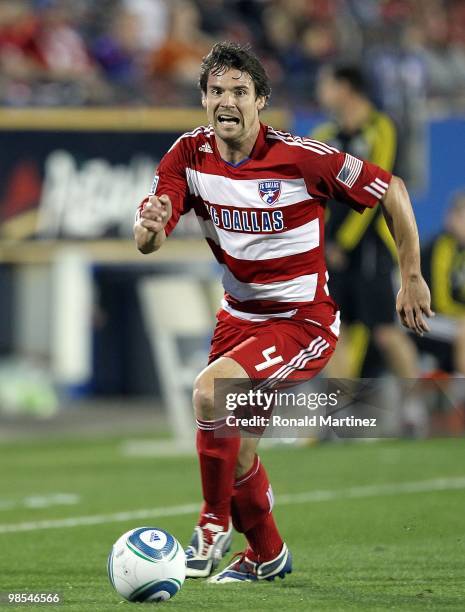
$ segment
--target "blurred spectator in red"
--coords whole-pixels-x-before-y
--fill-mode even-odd
[[[0,64],[2,76],[25,81],[35,77],[40,71],[40,53],[36,45],[37,19],[26,0],[0,2]]]
[[[67,4],[59,4],[57,0],[48,0],[40,2],[35,14],[31,11],[29,3],[22,0],[16,2],[2,2],[2,10],[0,14],[0,62],[9,80],[6,87],[7,91],[4,97],[7,103],[77,104],[99,100],[105,95],[105,87],[99,78],[82,37],[72,22],[73,13]]]
[[[73,13],[68,4],[54,0],[42,0],[39,4],[37,30],[35,35],[39,61],[47,70],[52,78],[72,78],[87,75],[94,70],[94,65],[87,51],[86,45],[78,29],[73,23]]]

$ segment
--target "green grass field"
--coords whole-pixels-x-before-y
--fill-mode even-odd
[[[278,500],[275,515],[294,558],[294,572],[282,582],[217,586],[189,579],[174,600],[164,604],[170,610],[326,610],[465,610],[465,440],[446,440],[324,444],[306,448],[283,446],[262,452]],[[195,458],[127,458],[121,452],[122,440],[72,441],[5,444],[0,447],[2,486],[0,502],[0,592],[60,592],[65,610],[130,610],[135,604],[124,603],[110,587],[106,574],[106,558],[113,541],[125,531],[135,526],[155,524],[170,531],[186,544],[197,515],[187,505],[199,502],[199,480]],[[40,507],[41,500],[31,501],[31,494],[44,496],[58,493],[78,495],[77,504]],[[57,519],[91,517],[96,524],[57,527]],[[147,516],[120,520],[102,516],[147,509]],[[47,606],[2,605],[9,610],[42,609]],[[242,537],[236,534],[232,550],[243,548]],[[160,511],[150,520],[150,509],[169,509]],[[23,522],[30,522],[28,530],[18,531]],[[51,521],[47,529],[41,521]]]

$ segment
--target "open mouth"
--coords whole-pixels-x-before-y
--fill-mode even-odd
[[[225,114],[222,113],[217,116],[217,121],[223,125],[227,125],[231,126],[240,124],[239,123],[239,119],[236,117],[231,115]]]

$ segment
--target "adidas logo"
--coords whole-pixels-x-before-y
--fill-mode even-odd
[[[150,537],[150,542],[156,541],[160,541],[160,537],[158,535],[155,531],[152,531]]]
[[[206,142],[198,148],[198,150],[207,153],[213,153],[213,151],[209,143],[207,142]]]

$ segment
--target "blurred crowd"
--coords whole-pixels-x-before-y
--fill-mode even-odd
[[[265,63],[272,80],[274,103],[308,107],[316,106],[315,83],[320,66],[340,59],[360,63],[370,76],[376,101],[395,116],[403,113],[403,107],[413,100],[427,100],[457,108],[465,98],[465,2],[460,0],[286,0],[90,0],[0,0],[0,104],[11,106],[49,105],[184,105],[198,103],[197,76],[200,61],[215,41],[227,39],[251,44]]]

